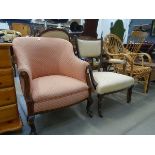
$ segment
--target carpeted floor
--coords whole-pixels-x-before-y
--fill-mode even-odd
[[[131,105],[126,103],[126,93],[125,91],[109,95],[106,96],[102,101],[104,105],[103,108],[104,117],[102,118],[98,117],[97,112],[97,108],[96,104],[97,100],[95,93],[93,96],[94,102],[93,110],[94,108],[94,118],[89,118],[85,111],[86,102],[64,109],[56,111],[50,112],[40,115],[38,115],[35,122],[38,134],[51,135],[113,135],[128,134],[126,135],[134,134],[138,135],[149,134],[155,134],[155,82],[151,82],[150,89],[148,94],[144,94],[142,85],[137,84],[133,90],[132,101]],[[25,114],[24,114],[22,105],[25,105],[24,99],[21,92],[18,78],[16,78],[17,96],[18,96],[19,110],[23,123],[23,127],[21,131],[17,132],[9,133],[12,134],[29,134],[30,129],[27,123]]]

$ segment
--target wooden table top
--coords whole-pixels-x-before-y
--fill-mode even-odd
[[[12,46],[12,43],[0,43],[1,48],[3,46]]]

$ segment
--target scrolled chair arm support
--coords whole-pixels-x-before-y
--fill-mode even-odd
[[[30,88],[31,90],[31,83],[30,76],[27,71],[21,70],[19,72],[20,81],[22,82],[23,80],[23,88],[22,89],[24,97],[25,97],[26,102],[28,109],[28,111],[29,115],[33,114],[34,104],[32,97],[30,92],[31,92]],[[21,82],[21,87],[22,87],[22,83]]]
[[[87,76],[89,80],[88,82],[89,82],[91,86],[93,86],[92,90],[93,89],[96,89],[97,85],[97,83],[94,78],[93,73],[93,71],[90,65],[88,65],[87,68],[86,72],[87,70]]]
[[[145,59],[144,58],[145,56],[148,60],[149,66],[151,65],[152,61],[152,59],[150,55],[146,53],[140,52],[141,53],[137,53],[137,57],[140,57],[142,60],[141,65],[144,66]]]

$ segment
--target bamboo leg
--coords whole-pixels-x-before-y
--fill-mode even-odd
[[[144,93],[148,93],[149,86],[150,82],[150,80],[151,72],[150,74],[144,77],[144,81],[145,79],[144,84]]]

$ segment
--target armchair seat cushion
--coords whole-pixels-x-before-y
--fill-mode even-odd
[[[87,84],[81,81],[70,77],[57,75],[53,75],[51,76],[46,76],[37,78],[32,80],[32,97],[35,104],[34,105],[34,111],[37,112],[48,110],[55,109],[67,106],[78,102],[88,97],[88,88]]]
[[[94,78],[98,85],[97,86],[96,90],[98,94],[104,94],[113,92],[121,90],[129,87],[133,85],[134,85],[134,79],[131,77],[124,75],[116,73],[110,72],[93,72],[93,74]]]

